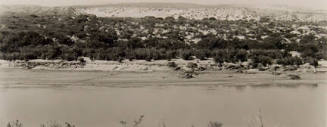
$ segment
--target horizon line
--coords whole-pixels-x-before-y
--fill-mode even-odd
[[[228,6],[235,6],[254,7],[261,6],[272,7],[277,7],[284,8],[282,7],[297,9],[303,9],[318,10],[316,11],[322,10],[327,11],[327,8],[314,8],[310,7],[298,6],[283,4],[264,4],[260,3],[254,4],[236,3],[230,3],[212,4],[206,4],[190,2],[168,2],[162,1],[164,2],[115,2],[100,4],[79,4],[61,5],[47,5],[29,4],[8,4],[0,3],[0,6],[30,6],[49,7],[81,7],[86,6],[84,7],[101,6],[119,5],[134,4],[185,4],[198,6],[209,7],[213,7],[225,5]],[[257,7],[259,8],[261,7]]]

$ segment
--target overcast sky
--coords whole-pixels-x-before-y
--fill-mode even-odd
[[[320,9],[327,9],[327,0],[0,0],[0,4],[30,4],[47,6],[51,6],[72,5],[82,5],[103,4],[115,3],[128,2],[178,2],[189,3],[208,4],[244,4],[257,5],[261,4],[274,5],[287,5],[297,7],[304,7]]]

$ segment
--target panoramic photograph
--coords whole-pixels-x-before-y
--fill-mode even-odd
[[[327,127],[327,0],[322,0],[0,0],[0,127]]]

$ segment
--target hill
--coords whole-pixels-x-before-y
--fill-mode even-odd
[[[186,60],[197,58],[203,60],[213,58],[217,64],[221,64],[227,62],[237,63],[241,61],[251,61],[253,67],[264,66],[268,66],[275,63],[286,65],[300,65],[305,62],[315,65],[316,61],[320,59],[327,59],[327,26],[327,21],[317,22],[307,22],[308,20],[293,19],[279,19],[275,17],[282,16],[275,10],[268,16],[262,16],[270,11],[252,11],[256,8],[235,7],[209,8],[165,8],[131,7],[116,8],[112,7],[64,7],[14,6],[5,8],[7,13],[3,13],[0,18],[0,59],[10,60],[53,59],[76,60],[80,57],[88,57],[94,60],[115,60],[120,61],[126,59],[135,60],[168,60],[178,58],[182,58]],[[119,14],[112,16],[98,16],[85,10],[97,10],[107,15],[107,10],[118,9],[118,12],[108,12],[114,14]],[[178,12],[174,17],[164,14],[174,14]],[[294,13],[304,14],[303,12],[298,12],[294,11]],[[295,51],[299,55],[292,55]],[[139,12],[136,10],[142,10],[145,12]],[[309,11],[305,13],[312,15]],[[193,14],[187,16],[182,14]],[[215,18],[210,16],[215,14]],[[120,15],[125,18],[119,18]],[[241,18],[245,16],[248,18]]]
[[[74,7],[78,13],[88,14],[92,14],[96,15],[100,17],[144,17],[148,16],[163,17],[169,17],[171,16],[176,18],[182,16],[191,19],[200,19],[213,17],[217,19],[226,20],[252,19],[256,20],[268,16],[278,20],[287,20],[310,21],[318,21],[327,20],[327,11],[323,10],[315,10],[298,8],[283,6],[262,6],[240,5],[225,4],[223,5],[204,5],[184,3],[126,3],[124,4],[95,5],[93,6],[74,6]]]
[[[75,14],[76,10],[74,8],[70,7],[48,7],[33,5],[0,5],[0,15],[37,15],[71,15]]]
[[[311,21],[309,22],[326,21],[327,19],[327,10],[318,10],[306,9],[283,6],[262,6],[240,5],[227,4],[219,5],[204,5],[185,3],[125,3],[123,4],[112,4],[100,5],[78,6],[45,7],[41,6],[30,6],[20,5],[8,6],[4,5],[0,6],[0,14],[5,15],[24,15],[28,14],[43,15],[63,15],[86,14],[90,14],[95,15],[99,17],[132,17],[139,18],[148,16],[161,17],[163,18],[168,17],[173,17],[177,18],[180,16],[190,19],[198,19],[209,18],[213,17],[220,20],[258,20],[263,17],[268,17],[272,18],[276,20],[285,20],[289,21],[293,20],[298,21]]]

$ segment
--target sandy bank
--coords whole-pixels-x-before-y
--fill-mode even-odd
[[[243,88],[245,86],[262,87],[275,86],[286,87],[309,86],[313,86],[327,84],[327,73],[316,73],[308,72],[304,73],[298,72],[285,72],[279,75],[274,75],[270,72],[266,71],[261,71],[255,74],[238,73],[230,71],[211,71],[201,72],[193,78],[189,79],[181,78],[180,73],[172,70],[168,71],[138,72],[129,72],[125,71],[121,72],[113,71],[63,71],[41,70],[26,69],[6,68],[0,68],[0,87],[42,87],[74,87],[78,86],[107,87],[132,87],[155,86],[167,86],[171,85],[186,86],[199,85],[201,86],[206,85],[214,87],[220,86],[225,87],[239,87]],[[298,80],[293,80],[289,78],[288,74],[294,74],[298,75],[302,78]]]
[[[308,67],[303,66],[293,71],[285,70],[286,68],[281,68],[275,71],[268,69],[264,71],[259,71],[259,69],[248,69],[239,71],[239,69],[228,69],[229,66],[236,66],[233,64],[229,64],[219,67],[210,60],[201,61],[197,60],[187,61],[179,59],[177,59],[170,61],[164,60],[152,61],[150,62],[141,60],[117,62],[115,61],[86,61],[83,65],[76,61],[70,62],[58,60],[54,60],[50,61],[46,60],[31,60],[29,64],[33,63],[33,68],[27,69],[21,64],[27,64],[27,62],[12,62],[1,60],[0,63],[0,85],[12,86],[23,85],[42,87],[75,86],[123,87],[153,85],[195,85],[232,86],[256,86],[258,87],[276,85],[274,86],[288,86],[292,87],[302,85],[314,86],[318,84],[327,84],[327,73],[325,73],[327,68],[327,62],[323,61],[319,62],[320,65],[317,72],[314,72]],[[184,74],[187,74],[189,67],[189,63],[196,63],[197,65],[192,76],[195,78],[186,79]],[[176,68],[169,67],[166,65],[170,62],[175,62],[176,66],[180,68],[180,70],[175,70]],[[17,79],[25,79],[24,82],[10,80],[14,78]],[[291,79],[290,75],[299,76],[299,79]],[[50,80],[47,82],[37,82],[41,79]],[[10,77],[9,73],[13,73],[14,77]],[[203,67],[206,70],[198,70]]]
[[[86,58],[85,57],[85,61],[74,61],[52,60],[43,60],[39,59],[26,61],[19,60],[15,61],[10,61],[0,60],[0,68],[20,68],[38,70],[64,70],[87,71],[116,71],[139,72],[166,71],[174,70],[191,71],[234,71],[241,72],[256,73],[260,70],[261,71],[275,71],[280,72],[289,71],[306,72],[323,71],[323,72],[327,71],[327,61],[319,61],[319,66],[315,69],[312,65],[306,64],[299,66],[288,66],[272,65],[268,67],[264,67],[252,69],[248,62],[238,63],[237,64],[231,63],[225,63],[219,66],[211,59],[205,60],[200,60],[196,59],[194,60],[190,60],[174,59],[169,61],[167,60],[157,60],[153,61],[137,60],[130,61],[128,60],[124,60],[120,62],[116,61],[104,61],[98,60],[92,61]],[[174,63],[174,65],[170,66],[171,63]],[[277,70],[273,69],[278,66]]]

